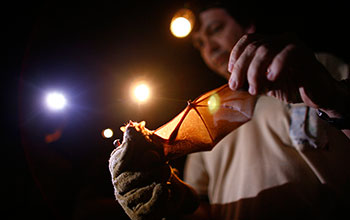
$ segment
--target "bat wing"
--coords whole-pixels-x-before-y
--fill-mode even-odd
[[[166,140],[164,146],[166,155],[171,158],[199,151],[211,150],[222,138],[238,127],[251,119],[254,109],[256,101],[256,97],[249,95],[249,93],[242,91],[233,91],[229,89],[228,85],[225,85],[208,92],[200,96],[192,102],[189,102],[188,106],[178,115],[166,124],[155,130],[155,134],[165,140]]]

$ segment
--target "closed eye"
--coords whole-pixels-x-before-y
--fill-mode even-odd
[[[222,22],[214,22],[212,23],[208,26],[208,27],[206,31],[208,33],[206,34],[210,36],[221,31],[224,25]]]

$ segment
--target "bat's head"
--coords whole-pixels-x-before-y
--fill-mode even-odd
[[[141,121],[140,123],[131,121],[129,121],[129,123],[125,126],[121,127],[120,129],[124,132],[123,141],[123,142],[128,140],[126,139],[130,139],[134,141],[141,139],[145,139],[150,142],[151,142],[150,137],[153,133],[153,131],[151,131],[145,127],[145,121]]]
[[[123,166],[124,168],[132,170],[140,170],[155,166],[160,163],[164,162],[165,159],[164,154],[163,146],[157,142],[152,141],[151,135],[152,136],[154,132],[149,130],[145,127],[145,122],[141,122],[139,123],[130,121],[126,126],[120,129],[124,132],[123,141],[112,153],[112,155],[116,154],[115,155]]]

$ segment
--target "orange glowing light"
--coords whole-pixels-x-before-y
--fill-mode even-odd
[[[148,100],[150,96],[150,90],[149,86],[144,83],[143,83],[136,85],[133,90],[133,94],[136,101],[140,102],[144,102]]]
[[[177,12],[176,12],[171,21],[170,28],[171,32],[174,36],[179,38],[183,38],[189,35],[194,25],[194,15],[191,10],[187,9],[182,9]]]

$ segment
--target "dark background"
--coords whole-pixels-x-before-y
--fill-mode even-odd
[[[134,1],[122,2],[102,0],[93,2],[85,1],[20,1],[3,4],[2,9],[2,34],[5,38],[2,42],[4,55],[2,69],[2,133],[3,165],[5,176],[5,208],[13,219],[28,217],[39,219],[105,219],[113,217],[121,220],[125,215],[113,198],[113,190],[108,170],[109,153],[113,150],[112,140],[123,137],[119,128],[129,120],[139,121],[144,119],[148,128],[155,129],[169,120],[184,108],[187,100],[193,99],[202,93],[225,83],[226,82],[208,70],[191,44],[191,39],[176,39],[169,33],[169,25],[172,15],[183,6],[183,1]],[[324,4],[319,1],[308,2],[307,8],[303,1],[280,1],[277,6],[271,1],[266,1],[259,9],[275,27],[292,27],[306,44],[314,50],[331,52],[349,62],[349,26],[345,11],[346,7],[335,1]],[[48,111],[43,104],[44,93],[54,89],[61,90],[66,94],[69,104],[66,110],[58,113]],[[134,103],[129,96],[131,83],[141,79],[145,80],[151,85],[152,97],[149,102],[141,105]],[[109,126],[116,132],[112,139],[103,139],[100,132]],[[61,132],[58,140],[51,143],[45,143],[45,136],[55,132]],[[184,158],[171,162],[181,170]]]

